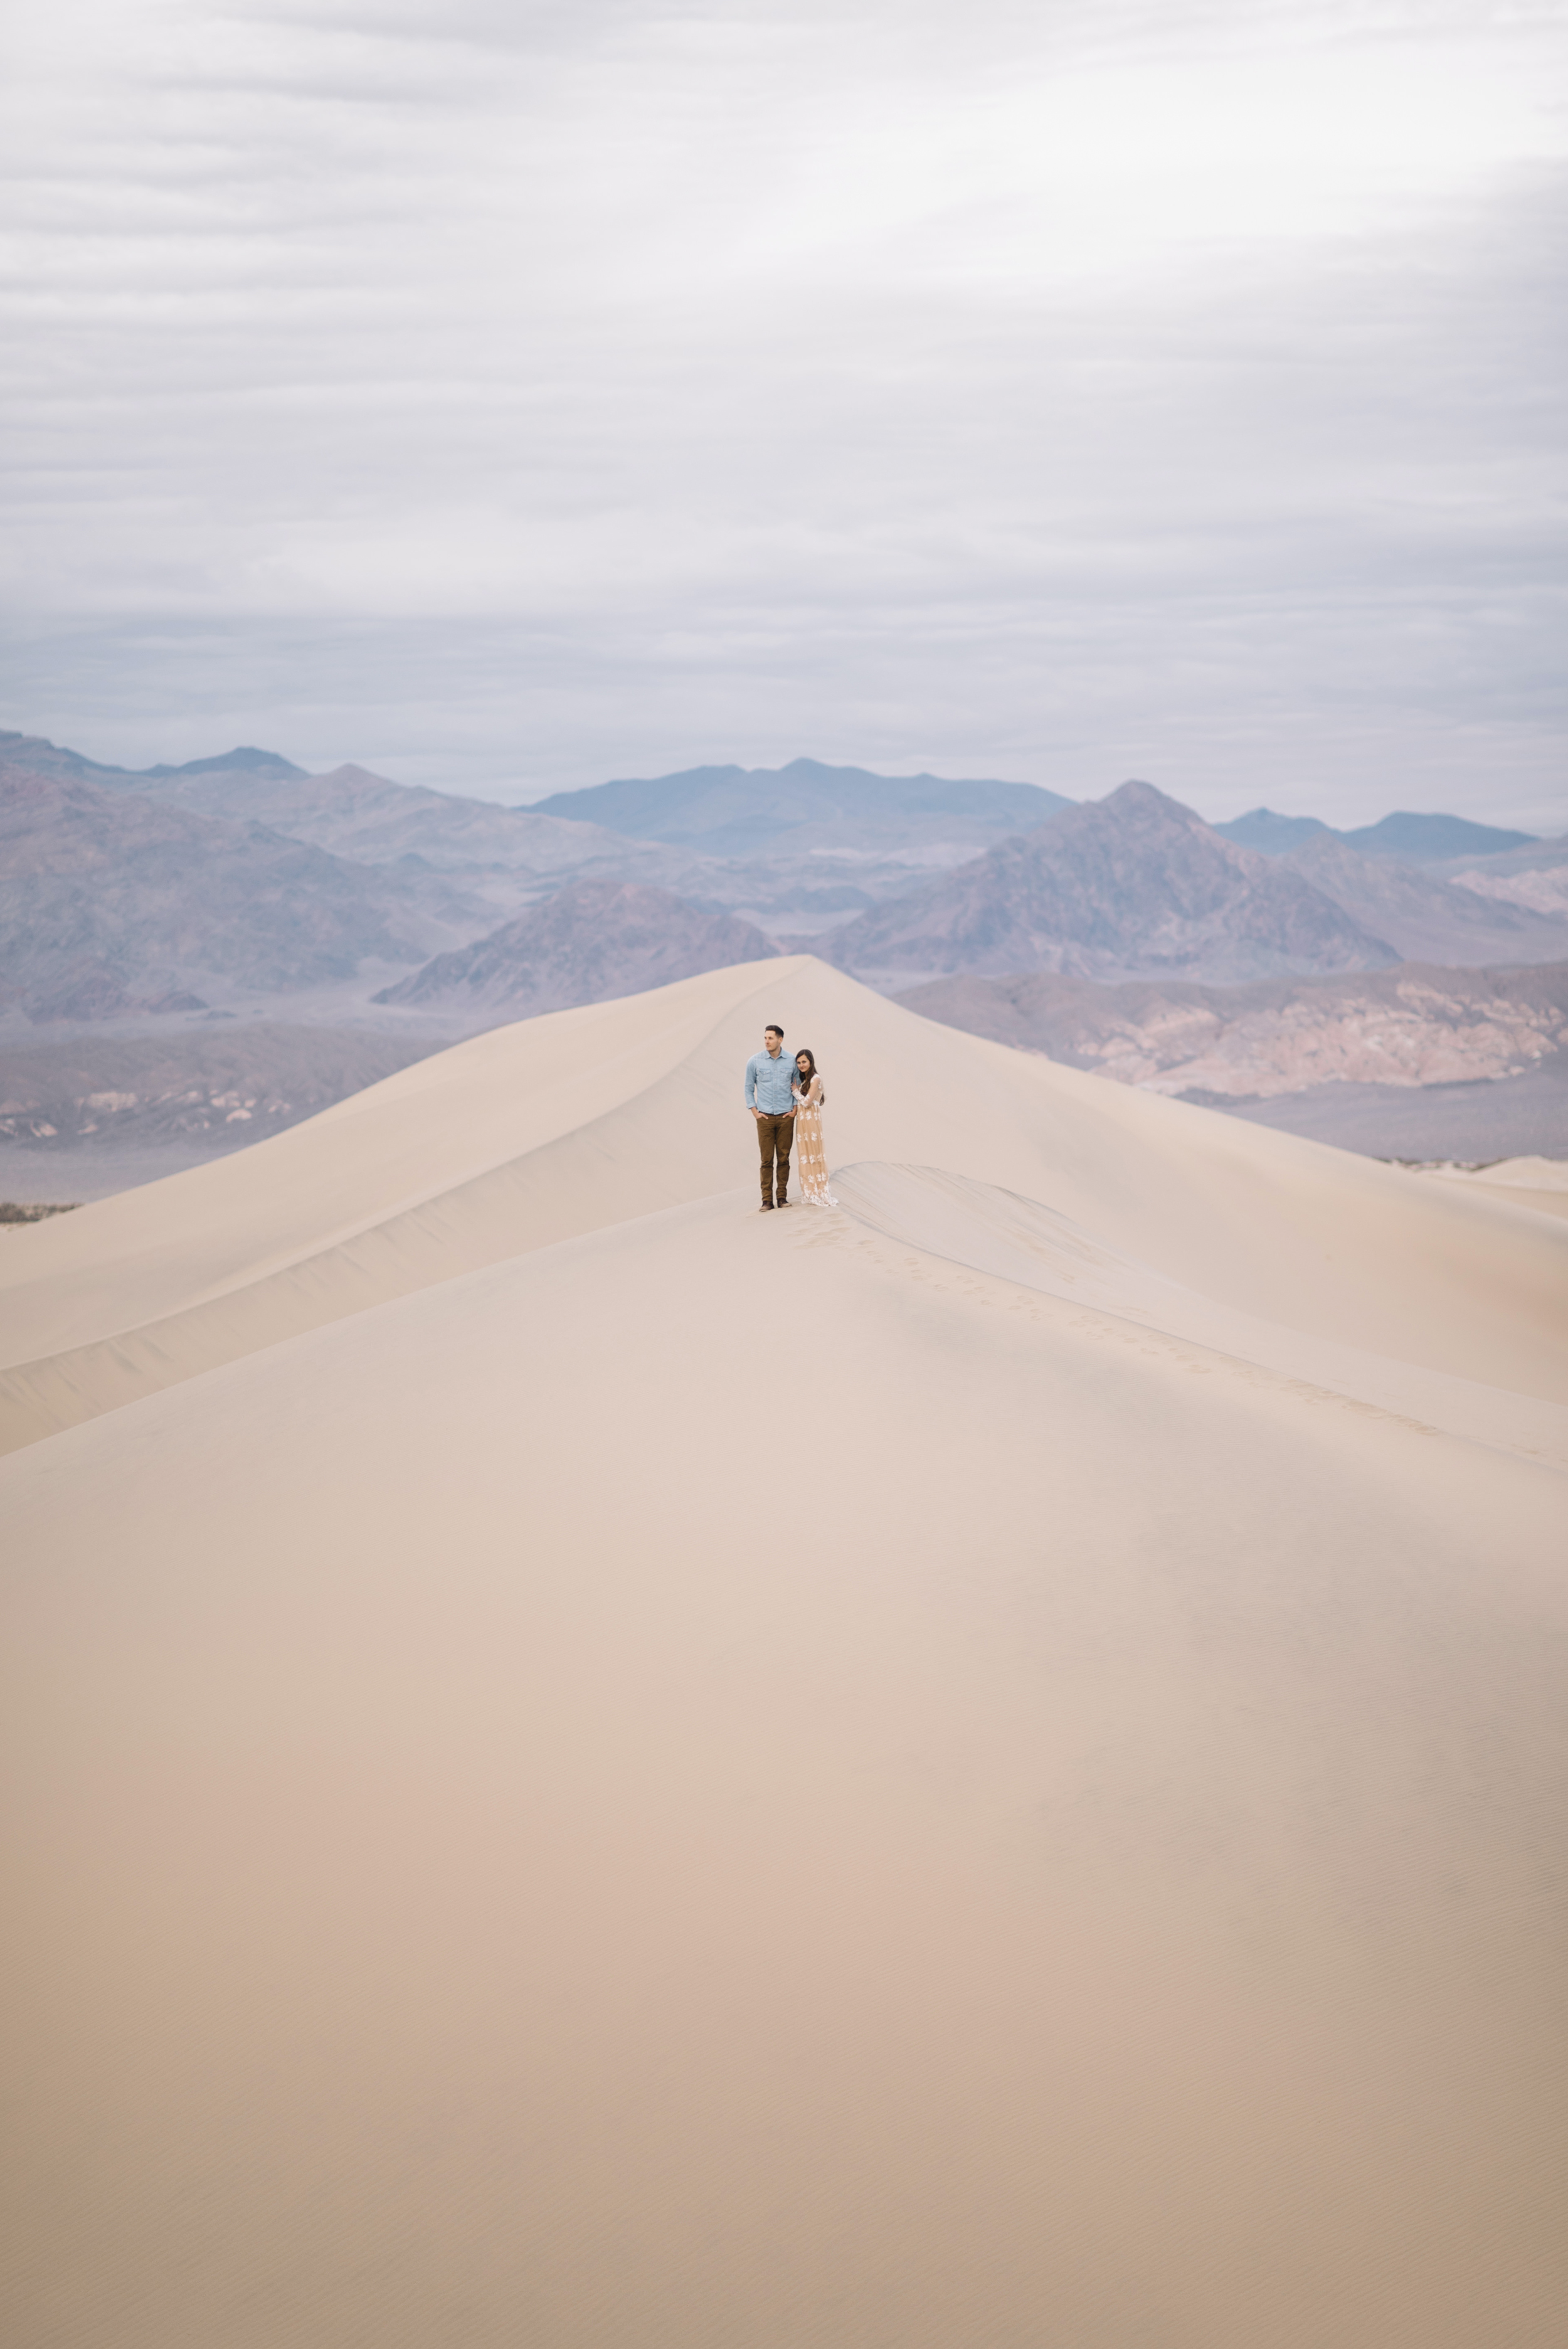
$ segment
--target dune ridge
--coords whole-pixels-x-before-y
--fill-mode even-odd
[[[1462,1182],[1376,1165],[939,1028],[800,957],[726,971],[473,1039],[244,1154],[9,1237],[0,1257],[11,1455],[0,1463],[5,1982],[13,2022],[0,2279],[21,2349],[566,2344],[594,2349],[943,2349],[974,2340],[1027,2349],[1547,2349],[1566,2296],[1568,1701],[1563,1220]],[[767,1017],[819,1053],[840,1212],[758,1216],[739,1066]]]
[[[1517,1387],[1521,1347],[1530,1347],[1532,1392],[1568,1401],[1568,1340],[1541,1284],[1533,1243],[1505,1216],[1477,1223],[1474,1200],[1412,1188],[1401,1171],[1134,1094],[913,1017],[808,956],[709,973],[645,995],[516,1023],[430,1057],[242,1155],[90,1206],[66,1222],[18,1235],[0,1260],[0,1442],[9,1445],[301,1330],[531,1247],[709,1194],[717,1174],[748,1179],[747,1133],[736,1073],[764,1017],[784,1018],[792,1034],[839,1027],[843,1104],[833,1102],[839,1154],[923,1163],[934,1124],[950,1170],[1051,1202],[1099,1240],[1217,1300],[1429,1367]],[[1282,1255],[1276,1234],[1280,1187],[1290,1189],[1299,1248]],[[1457,1281],[1446,1260],[1459,1232],[1467,1254]],[[1139,1170],[1151,1151],[1162,1166],[1158,1189]],[[1473,1267],[1486,1257],[1483,1301]]]

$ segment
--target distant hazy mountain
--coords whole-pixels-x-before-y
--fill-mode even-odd
[[[1341,833],[1338,837],[1364,856],[1421,863],[1447,860],[1460,856],[1485,856],[1532,844],[1535,836],[1449,815],[1395,812],[1369,826]]]
[[[535,804],[534,812],[589,821],[616,832],[697,850],[704,855],[725,859],[812,853],[945,852],[944,863],[1008,833],[1031,829],[1072,802],[1034,784],[985,781],[950,781],[929,775],[894,778],[800,758],[776,771],[710,766],[649,780],[625,780],[552,796]]]
[[[1212,828],[1239,845],[1276,855],[1288,853],[1315,836],[1328,833],[1365,856],[1421,864],[1461,858],[1487,857],[1532,844],[1534,836],[1444,814],[1393,813],[1372,825],[1350,831],[1337,831],[1313,817],[1289,817],[1262,807]]]
[[[1325,831],[1289,851],[1282,862],[1329,897],[1353,920],[1387,940],[1403,959],[1458,966],[1559,961],[1568,957],[1568,924],[1524,905],[1498,900],[1387,860],[1377,861],[1360,854],[1345,840]]]
[[[683,872],[690,860],[598,827],[393,781],[353,764],[314,776],[274,753],[253,749],[139,771],[103,767],[37,737],[0,737],[0,754],[35,772],[66,775],[221,821],[257,823],[356,864],[399,867],[412,902],[418,902],[420,874],[438,874],[448,886],[425,895],[437,918],[449,919],[455,906],[450,885],[476,892],[474,929],[490,926],[497,911],[511,911],[552,890],[568,872],[666,881]]]
[[[353,764],[317,777],[255,746],[139,771],[106,766],[36,737],[0,736],[7,808],[0,847],[0,1000],[77,1022],[199,1001],[252,1009],[312,989],[354,988],[366,963],[438,959],[438,978],[423,972],[393,1000],[449,1000],[454,1014],[592,999],[761,952],[786,933],[886,985],[939,971],[1051,969],[1109,979],[1176,973],[1221,983],[1315,970],[1377,968],[1401,957],[1466,965],[1555,960],[1568,951],[1567,847],[1449,817],[1394,816],[1353,836],[1264,809],[1214,829],[1146,784],[1080,806],[1032,784],[890,776],[801,759],[776,771],[722,766],[562,794],[527,810],[398,784]],[[1388,855],[1391,843],[1422,854],[1458,843],[1468,864],[1418,873]],[[561,898],[565,883],[597,885],[600,895]],[[593,921],[625,931],[589,939]]]
[[[140,786],[150,795],[210,814],[243,815],[346,858],[372,864],[413,863],[478,885],[489,875],[551,887],[563,873],[605,870],[662,879],[671,860],[661,849],[596,826],[392,781],[352,763],[320,775],[260,771],[242,772],[219,761],[160,772]]]
[[[1315,835],[1330,829],[1317,818],[1284,816],[1262,806],[1241,817],[1213,825],[1212,830],[1238,845],[1270,854],[1279,854]]]
[[[226,753],[174,765],[160,764],[143,771],[127,771],[132,779],[242,775],[289,777],[301,777],[306,772],[278,754],[252,747],[238,747]]]
[[[253,748],[239,747],[229,752],[174,766],[162,764],[139,771],[95,761],[42,738],[0,730],[0,761],[24,767],[34,772],[72,776],[110,787],[119,784],[137,785],[150,778],[211,775],[221,773],[300,776],[304,771],[278,754]]]
[[[282,995],[350,978],[364,961],[413,962],[434,940],[389,880],[253,823],[224,823],[74,777],[0,765],[0,1007],[17,1005],[33,1019],[92,1020],[137,1011],[181,1009],[233,988]]]
[[[1278,974],[1381,968],[1398,959],[1394,947],[1353,919],[1299,873],[1222,839],[1183,805],[1135,781],[1099,802],[1075,806],[1024,837],[1007,840],[953,873],[869,913],[817,943],[817,950],[846,968],[885,983],[923,972],[1057,970],[1100,979],[1181,973],[1220,982]]]
[[[1563,1063],[1568,1042],[1568,962],[1538,969],[1470,970],[1417,964],[1369,974],[1277,980],[1224,988],[1168,981],[1102,986],[1043,971],[1010,978],[960,977],[939,979],[909,991],[900,999],[926,1017],[1152,1091],[1218,1101],[1269,1099],[1326,1084],[1415,1087],[1503,1080]]]
[[[105,782],[123,774],[123,770],[103,766],[70,750],[55,745],[46,739],[0,729],[0,763],[26,768],[29,771]]]
[[[629,995],[715,968],[773,956],[779,950],[759,930],[730,916],[689,903],[661,888],[587,880],[571,884],[550,900],[467,947],[438,956],[422,969],[375,997],[377,1003],[417,1006],[445,1012],[491,1012],[517,1018]]]

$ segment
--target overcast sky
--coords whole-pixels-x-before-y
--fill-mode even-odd
[[[713,760],[771,765],[793,756],[1035,780],[1088,797],[1137,772],[1218,817],[1260,802],[1346,821],[1426,806],[1563,828],[1563,290],[1568,282],[1568,5],[1551,0],[58,0],[9,18],[0,120],[5,211],[4,567],[9,643],[0,719],[132,765],[259,741],[316,769],[351,758],[401,778],[509,797]]]

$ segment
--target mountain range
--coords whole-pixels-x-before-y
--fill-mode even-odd
[[[777,771],[707,766],[654,779],[624,780],[555,795],[534,803],[534,813],[582,818],[624,834],[693,849],[720,860],[799,855],[889,855],[925,864],[955,862],[1006,834],[1029,830],[1074,802],[1038,785],[991,781],[954,781],[927,774],[890,778],[854,767],[834,767],[803,757]]]
[[[1336,838],[1362,856],[1419,864],[1491,855],[1535,844],[1535,836],[1445,814],[1393,812],[1369,826],[1339,831],[1314,817],[1289,817],[1261,806],[1243,816],[1216,824],[1214,829],[1235,843],[1272,854],[1284,854],[1322,834]]]
[[[89,1020],[177,1007],[334,988],[396,1006],[420,1000],[478,1012],[527,1000],[559,1002],[647,985],[649,970],[691,971],[691,957],[789,940],[889,988],[940,974],[1051,970],[1107,982],[1171,975],[1212,984],[1382,967],[1410,958],[1466,966],[1559,959],[1568,948],[1560,900],[1568,848],[1448,817],[1391,817],[1353,837],[1266,811],[1216,827],[1146,782],[1128,782],[1101,802],[1072,803],[1030,784],[875,775],[801,759],[779,770],[707,768],[600,786],[521,810],[398,784],[352,764],[316,777],[256,747],[138,772],[109,768],[39,738],[0,737],[0,910],[7,916],[0,997],[30,1017]],[[1418,869],[1386,854],[1390,839],[1475,856],[1479,841],[1502,844],[1485,870]],[[435,963],[440,970],[398,984],[386,966]],[[1268,830],[1267,852],[1231,835]],[[789,929],[810,899],[811,926]]]
[[[235,1018],[451,1034],[803,947],[887,990],[1026,983],[1062,1012],[1064,986],[1088,989],[1073,1016],[1111,1022],[1085,1065],[1130,1068],[1154,1029],[1102,994],[1127,985],[1156,984],[1171,1051],[1187,1014],[1171,989],[1310,986],[1416,962],[1447,968],[1454,1000],[1470,1001],[1457,973],[1568,962],[1568,845],[1445,816],[1397,815],[1342,834],[1311,819],[1253,814],[1215,826],[1145,781],[1074,804],[1035,785],[881,776],[800,759],[777,771],[736,765],[558,794],[527,809],[400,785],[353,764],[319,775],[255,747],[143,771],[112,768],[41,739],[0,737],[0,1020],[67,1032]],[[1427,1027],[1410,1066],[1488,1072],[1505,1045],[1480,1042],[1467,1013],[1462,1049]],[[1258,1030],[1245,1022],[1274,1012],[1295,1034],[1306,1015],[1236,999],[1233,1016],[1208,1007],[1253,1070]],[[1173,1061],[1161,1045],[1138,1083],[1163,1085],[1202,1053],[1181,1051]],[[1408,1001],[1367,992],[1410,1043]],[[304,1084],[272,1081],[290,1047],[273,1040],[265,1083],[286,1102]],[[76,1098],[39,1071],[28,1097]],[[1269,1084],[1296,1065],[1284,1044]]]
[[[527,901],[564,875],[611,867],[619,874],[632,866],[654,878],[679,867],[657,847],[597,826],[391,781],[353,763],[317,776],[202,762],[199,772],[178,770],[136,784],[138,797],[215,817],[254,821],[348,859],[372,865],[395,865],[414,880],[422,873],[438,873],[502,902]]]
[[[820,942],[819,950],[846,970],[895,989],[921,974],[1049,970],[1107,982],[1169,975],[1228,985],[1274,976],[1375,968],[1411,957],[1462,966],[1557,960],[1568,953],[1568,928],[1562,919],[1386,860],[1363,856],[1326,827],[1316,827],[1271,855],[1243,847],[1147,783],[1131,781],[1099,802],[1085,802],[869,912]]]
[[[107,791],[82,778],[0,765],[0,1009],[18,1008],[29,1020],[77,1021],[201,1009],[238,990],[276,997],[350,982],[365,966],[418,963],[440,941],[443,926],[428,891],[416,898],[400,881],[248,821],[227,822]],[[452,923],[471,922],[477,908],[441,885]]]
[[[922,972],[1056,970],[1094,979],[1172,972],[1232,982],[1275,973],[1373,968],[1398,959],[1396,950],[1287,864],[1228,843],[1192,812],[1144,782],[1129,781],[1102,802],[1083,803],[858,919],[826,940],[821,950],[840,967],[886,986]]]
[[[779,948],[748,922],[687,902],[664,890],[635,884],[587,880],[573,882],[548,901],[465,948],[440,955],[418,972],[377,994],[375,1002],[516,1019],[646,990],[701,973],[775,955]]]
[[[882,777],[802,760],[781,771],[699,770],[652,781],[612,783],[520,809],[394,782],[353,764],[311,776],[285,759],[255,748],[142,771],[111,768],[35,737],[0,736],[0,754],[35,771],[60,775],[223,820],[247,818],[356,862],[396,865],[414,895],[426,874],[437,874],[497,914],[517,914],[573,876],[636,881],[742,914],[766,928],[797,931],[829,927],[1071,803],[1033,784]]]
[[[94,760],[45,738],[0,729],[0,761],[29,771],[97,782],[106,787],[140,787],[159,779],[219,774],[273,774],[299,777],[306,772],[279,754],[253,747],[237,747],[231,751],[190,761],[179,766],[162,763],[139,771]]]
[[[1438,874],[1361,854],[1340,837],[1326,833],[1298,843],[1276,861],[1334,901],[1350,917],[1387,943],[1401,960],[1436,961],[1462,966],[1557,959],[1563,950],[1561,922],[1527,904],[1493,896],[1439,877]]]

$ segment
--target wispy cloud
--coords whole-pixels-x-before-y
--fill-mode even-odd
[[[1015,5],[1008,0],[690,5],[257,5],[69,0],[15,35],[6,114],[5,544],[16,639],[7,721],[46,725],[104,756],[170,756],[239,731],[314,761],[357,755],[432,781],[531,791],[708,756],[817,754],[1014,773],[1093,792],[1136,768],[1219,813],[1264,797],[1345,817],[1408,801],[1559,823],[1561,556],[1547,494],[1559,475],[1565,35],[1556,5]]]

